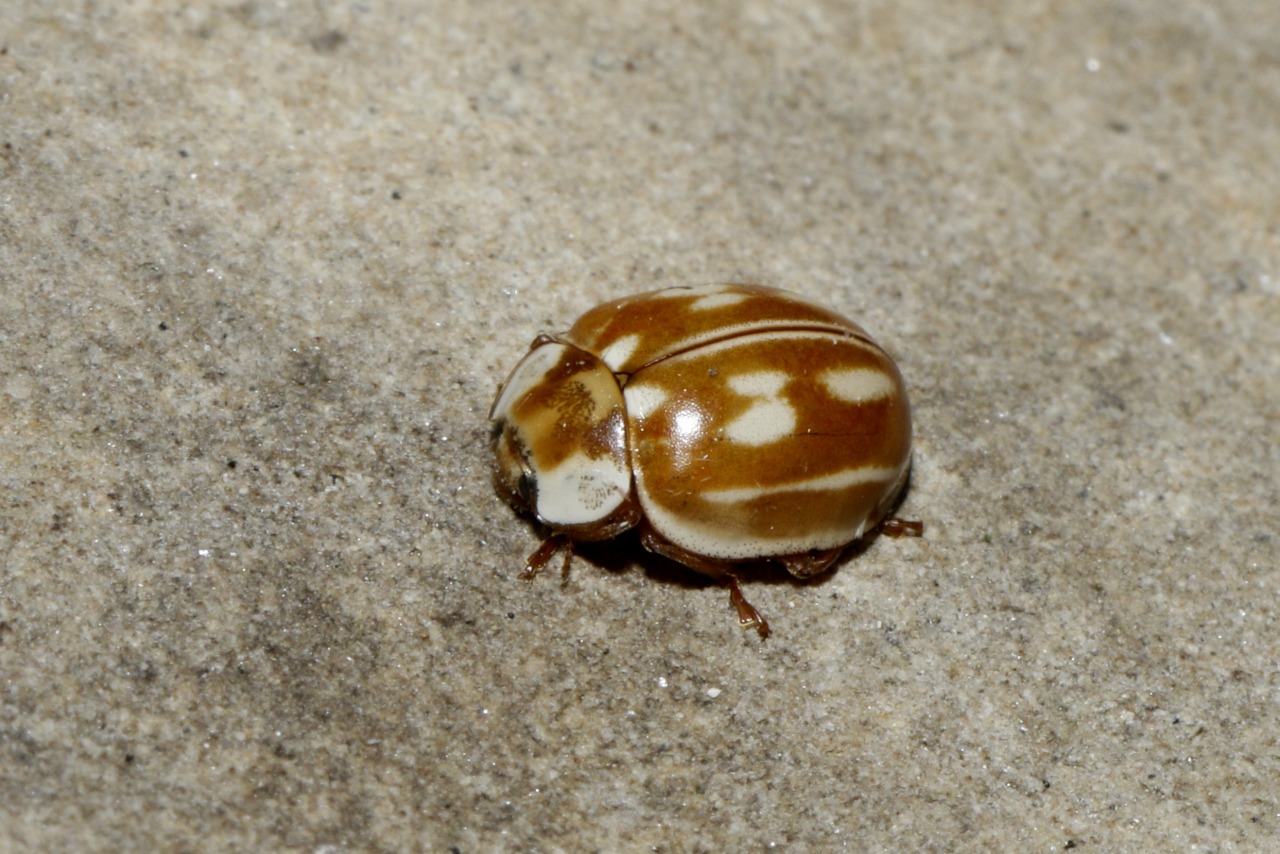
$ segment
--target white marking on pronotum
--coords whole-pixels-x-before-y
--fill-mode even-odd
[[[510,411],[523,396],[540,385],[549,372],[557,365],[569,348],[560,344],[544,344],[528,353],[509,378],[500,395],[495,402],[490,415],[490,419],[509,418]]]
[[[760,446],[777,441],[793,433],[797,422],[797,415],[793,406],[778,396],[789,380],[788,373],[781,371],[759,371],[731,376],[726,380],[729,387],[738,394],[756,399],[747,411],[727,424],[724,429],[726,437],[737,443],[752,446]]]
[[[897,389],[891,377],[882,370],[875,368],[852,368],[850,369],[833,369],[822,372],[819,376],[819,380],[833,396],[840,400],[852,403],[862,403],[889,397],[896,393]]]
[[[537,513],[544,522],[559,525],[576,525],[596,522],[609,516],[629,494],[631,477],[629,469],[608,464],[611,458],[592,459],[580,453],[568,458],[555,468],[538,472]]]
[[[706,500],[724,504],[749,501],[766,496],[799,491],[818,491],[837,490],[874,482],[892,482],[900,475],[900,468],[861,466],[840,471],[829,475],[765,487],[748,487],[703,491],[699,496]]]

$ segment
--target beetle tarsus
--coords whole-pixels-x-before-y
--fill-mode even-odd
[[[770,631],[769,625],[759,611],[746,600],[741,591],[737,579],[731,573],[724,577],[729,590],[731,604],[737,610],[740,626],[744,628],[756,628],[762,639],[768,638]]]
[[[925,528],[922,520],[910,520],[897,517],[887,517],[879,523],[879,530],[884,534],[891,537],[921,537]]]

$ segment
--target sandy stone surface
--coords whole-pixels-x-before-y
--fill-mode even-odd
[[[1271,0],[1025,3],[800,0],[794,3],[6,2],[0,25],[0,843],[4,851],[745,851],[756,850],[1263,851],[1280,836],[1280,8]],[[854,316],[898,357],[916,408],[916,468],[903,512],[928,524],[923,540],[878,539],[809,585],[767,576],[745,588],[776,631],[766,643],[735,625],[724,591],[640,554],[633,540],[589,550],[567,580],[516,578],[538,535],[491,492],[486,414],[496,387],[537,332],[562,328],[595,302],[654,287],[730,280],[785,286]]]

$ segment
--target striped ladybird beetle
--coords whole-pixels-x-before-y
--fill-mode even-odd
[[[567,574],[574,541],[602,541],[635,527],[644,547],[724,583],[741,624],[768,636],[768,623],[740,592],[736,571],[745,564],[774,560],[802,580],[828,569],[846,547],[874,528],[892,536],[921,534],[923,523],[888,517],[907,479],[911,457],[910,409],[902,378],[892,359],[862,328],[833,312],[790,293],[756,284],[666,288],[605,303],[588,311],[563,335],[540,335],[500,389],[492,409],[497,492],[518,510],[533,515],[550,534],[529,559],[523,577],[532,579],[562,547]]]

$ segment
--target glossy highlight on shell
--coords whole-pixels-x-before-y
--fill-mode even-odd
[[[515,508],[530,513],[551,532],[552,543],[608,539],[634,526],[646,548],[725,582],[742,623],[768,632],[767,624],[740,594],[734,568],[753,561],[774,560],[801,578],[825,571],[846,547],[885,521],[907,480],[911,456],[911,413],[902,377],[891,358],[859,325],[794,294],[756,284],[669,288],[605,303],[587,312],[564,334],[539,336],[502,387],[492,408],[497,489]],[[919,534],[920,524],[893,520],[881,529],[890,534]],[[555,547],[546,545],[535,554],[545,564]]]

